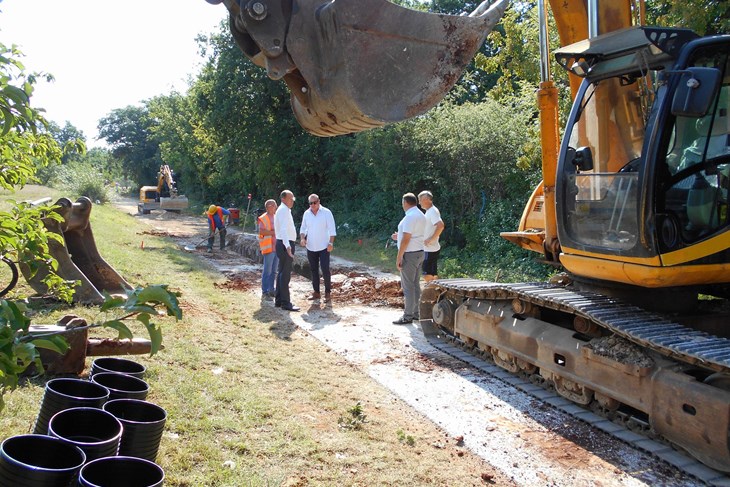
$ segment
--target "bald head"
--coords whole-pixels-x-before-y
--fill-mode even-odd
[[[292,208],[296,198],[295,197],[293,193],[289,190],[283,190],[280,195],[281,202],[285,204],[287,207]]]

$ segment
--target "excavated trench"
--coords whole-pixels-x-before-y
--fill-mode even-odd
[[[334,259],[331,264],[332,276],[332,302],[337,303],[359,304],[371,306],[388,307],[403,307],[403,295],[399,281],[395,279],[389,280],[378,279],[365,273],[339,266]],[[227,248],[257,263],[261,263],[262,259],[257,241],[254,235],[236,233],[231,236]],[[228,280],[216,287],[234,290],[246,291],[259,288],[260,282],[260,271],[240,271],[228,275]],[[295,255],[294,272],[308,279],[311,279],[311,269],[302,249],[297,248],[299,253]]]

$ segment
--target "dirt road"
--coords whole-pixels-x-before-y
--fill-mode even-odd
[[[401,314],[397,307],[402,302],[393,283],[397,276],[386,276],[341,260],[333,262],[334,304],[308,301],[304,298],[311,290],[308,280],[299,276],[292,276],[292,300],[303,309],[298,314],[273,309],[319,340],[350,363],[392,391],[405,402],[444,430],[444,443],[463,438],[464,445],[519,485],[532,486],[593,485],[597,486],[702,485],[670,466],[510,386],[479,370],[432,347],[423,337],[417,325],[399,326],[390,323]],[[259,294],[260,265],[231,251],[208,253],[197,250],[199,257],[208,261],[228,277],[225,288]],[[197,243],[206,232],[205,219],[154,212],[149,215],[138,215],[139,219],[150,225],[149,233],[174,238],[182,248]],[[118,208],[136,215],[136,205],[131,199],[116,203]],[[262,302],[261,307],[274,307],[272,302]],[[434,442],[433,448],[445,447],[439,442]]]

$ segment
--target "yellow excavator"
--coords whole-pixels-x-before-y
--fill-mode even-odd
[[[645,26],[643,0],[538,0],[542,78],[538,94],[541,130],[543,182],[532,193],[517,230],[501,236],[565,270],[565,276],[550,283],[505,284],[466,279],[444,279],[431,282],[421,295],[420,318],[426,334],[446,334],[489,357],[502,368],[551,387],[567,399],[679,446],[713,469],[730,471],[730,251],[730,36],[700,37],[690,30]],[[306,130],[321,137],[354,132],[419,115],[442,99],[506,8],[506,1],[484,2],[472,15],[456,17],[416,12],[379,0],[251,0],[208,0],[228,7],[232,33],[241,50],[274,79],[283,79],[290,88],[294,114]],[[562,47],[553,53],[558,64],[569,72],[573,104],[561,141],[557,92],[550,73],[548,7],[552,13]]]
[[[179,213],[183,210],[188,208],[189,204],[188,198],[184,195],[179,195],[173,176],[173,170],[166,164],[161,166],[158,175],[158,181],[156,186],[142,186],[140,189],[140,195],[138,205],[138,213],[143,214],[148,214],[153,210],[159,209],[175,213]]]

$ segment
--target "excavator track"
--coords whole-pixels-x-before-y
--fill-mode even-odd
[[[444,279],[431,282],[423,291],[420,304],[421,324],[425,335],[437,347],[445,351],[442,338],[446,337],[468,350],[472,350],[514,375],[528,379],[530,383],[554,389],[561,397],[653,439],[661,439],[688,453],[711,470],[702,474],[687,472],[712,485],[730,485],[727,475],[730,470],[730,340],[688,327],[671,319],[608,296],[570,289],[563,286],[544,283],[495,283],[469,279]],[[681,459],[674,465],[687,471]],[[703,471],[696,466],[690,470]]]
[[[607,417],[599,411],[588,411],[577,406],[543,385],[537,385],[528,379],[508,373],[490,361],[485,359],[484,355],[457,338],[449,335],[441,337],[429,337],[429,343],[443,353],[460,360],[502,382],[516,388],[540,401],[556,408],[577,420],[585,422],[597,429],[650,455],[673,466],[679,470],[708,485],[720,487],[730,487],[730,477],[724,473],[710,468],[659,439],[648,437],[641,423],[634,418],[623,416]]]
[[[548,309],[573,314],[593,321],[604,328],[635,343],[678,361],[711,369],[717,372],[730,372],[730,340],[692,329],[661,316],[613,298],[588,292],[574,291],[561,286],[544,283],[531,283],[511,284],[493,283],[470,279],[452,279],[436,281],[443,288],[461,292],[466,297],[489,300],[506,300],[521,299]]]

